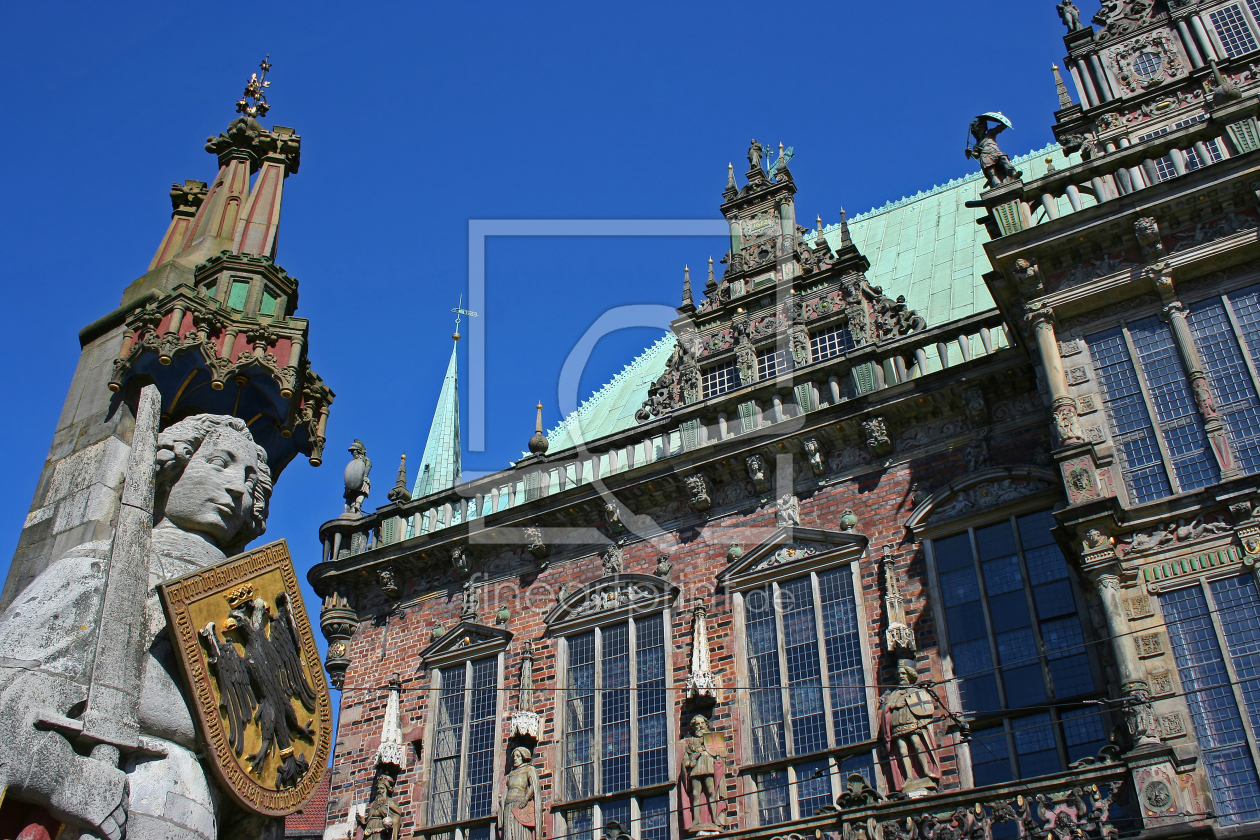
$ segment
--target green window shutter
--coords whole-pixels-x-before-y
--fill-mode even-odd
[[[389,517],[382,522],[381,533],[381,538],[382,544],[387,545],[392,544],[398,541],[398,527],[400,520],[396,517]]]
[[[1002,235],[1008,235],[1023,230],[1025,226],[1019,201],[1012,201],[993,208],[993,214],[997,222]]]
[[[756,405],[754,401],[748,401],[739,405],[739,413],[741,421],[741,433],[746,433],[755,430],[757,427]]]
[[[686,422],[680,425],[679,430],[681,434],[682,440],[683,451],[689,451],[693,450],[699,446],[699,430],[700,422],[697,418]]]
[[[260,314],[274,315],[277,302],[277,297],[272,294],[269,290],[264,290],[260,307]]]
[[[249,283],[245,281],[240,281],[234,280],[231,284],[228,296],[227,305],[231,308],[240,311],[244,310],[249,290]]]
[[[876,381],[873,362],[867,362],[852,368],[851,373],[857,389],[858,394],[863,394],[870,393],[876,390]]]
[[[802,412],[806,412],[813,411],[816,407],[813,403],[813,389],[811,384],[807,383],[795,386],[796,397],[796,401]]]
[[[540,486],[540,475],[537,471],[525,475],[525,501],[529,502],[537,499],[541,497]]]

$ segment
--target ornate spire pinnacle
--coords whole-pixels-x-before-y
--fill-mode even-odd
[[[823,225],[820,214],[816,216],[816,224],[818,232],[821,235],[823,231]]]
[[[376,767],[396,768],[397,773],[406,769],[406,755],[401,724],[400,698],[401,682],[398,674],[394,674],[389,681],[389,692],[386,709],[382,723],[382,729],[380,743],[376,752]]]
[[[471,318],[478,317],[478,313],[462,308],[462,296],[461,294],[458,306],[450,311],[456,313],[455,328],[452,338],[456,342],[460,340],[462,336],[459,331],[459,325],[461,320],[461,316],[466,315]]]
[[[914,636],[906,622],[904,607],[904,601],[896,574],[891,545],[884,545],[882,563],[885,579],[885,610],[888,623],[886,634],[886,651],[889,656],[897,656],[903,654],[912,654],[916,649]]]
[[[429,432],[412,495],[418,497],[449,489],[459,482],[461,471],[461,440],[458,389],[457,344],[452,351]]]
[[[536,455],[542,455],[546,453],[549,447],[549,440],[543,431],[542,420],[542,405],[540,401],[536,407],[537,410],[535,434],[529,439],[528,446],[530,452]]]
[[[513,736],[537,739],[542,729],[542,718],[534,710],[534,689],[533,664],[535,656],[532,641],[526,639],[522,655],[517,707],[511,718],[511,731]]]
[[[678,310],[680,313],[687,314],[694,312],[695,308],[691,287],[689,271],[689,266],[685,266],[684,271],[684,279],[682,300],[682,304]]]
[[[851,244],[850,232],[848,226],[846,213],[843,206],[840,211],[841,221],[841,245]]]
[[[708,264],[707,285],[711,286],[715,284],[714,271],[713,264],[715,264],[711,255],[708,259]]]
[[[1052,64],[1052,71],[1055,81],[1059,104],[1060,109],[1065,109],[1073,105],[1072,101],[1065,84],[1061,76],[1057,65]]]
[[[707,608],[702,600],[696,606],[693,612],[693,632],[690,670],[686,684],[688,700],[703,697],[716,698],[717,681],[711,667],[711,656],[707,626]]]
[[[387,494],[387,498],[392,502],[403,502],[410,501],[412,497],[411,493],[407,489],[407,479],[406,456],[405,451],[401,456],[395,485]]]
[[[268,54],[259,65],[262,72],[261,78],[258,73],[253,73],[245,88],[243,96],[236,104],[237,112],[253,119],[264,117],[270,109],[266,99],[266,89],[270,87],[270,82],[266,80],[266,76],[271,67]]]
[[[733,171],[733,163],[728,163],[728,178],[727,189],[737,189]]]

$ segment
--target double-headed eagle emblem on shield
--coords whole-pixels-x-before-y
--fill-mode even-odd
[[[237,800],[251,810],[279,817],[294,812],[311,796],[325,769],[332,742],[332,713],[327,684],[286,544],[281,540],[165,583],[158,587],[172,633],[172,641],[191,693],[206,751],[217,778]]]
[[[275,616],[266,600],[255,596],[254,586],[245,583],[225,595],[230,611],[221,635],[213,620],[198,631],[209,652],[208,660],[216,676],[221,708],[225,715],[233,751],[238,758],[244,753],[247,724],[257,724],[261,731],[261,746],[248,756],[251,772],[260,774],[273,749],[278,749],[279,765],[276,769],[275,786],[281,788],[293,787],[310,765],[305,755],[294,750],[293,736],[313,741],[312,719],[302,724],[292,701],[296,699],[309,715],[316,709],[316,695],[304,676],[299,660],[296,624],[287,592],[274,596]]]

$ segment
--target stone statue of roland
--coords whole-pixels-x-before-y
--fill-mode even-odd
[[[223,560],[263,533],[272,485],[266,456],[240,418],[200,414],[180,421],[157,435],[152,534],[148,556],[147,603],[137,604],[143,619],[127,626],[144,628],[142,678],[136,715],[140,731],[140,748],[111,761],[88,756],[93,744],[75,743],[75,723],[84,716],[93,677],[114,673],[116,663],[94,660],[99,632],[120,632],[119,627],[99,621],[114,540],[135,538],[131,533],[77,546],[48,567],[0,615],[0,785],[8,799],[38,805],[66,826],[61,839],[100,838],[107,840],[258,840],[283,836],[283,820],[243,814],[221,791],[198,755],[202,749],[167,631],[165,617],[153,587],[159,582]]]

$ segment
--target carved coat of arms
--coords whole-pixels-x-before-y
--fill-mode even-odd
[[[280,817],[295,812],[308,800],[323,775],[332,744],[332,704],[286,542],[278,541],[160,585],[158,589],[172,632],[173,645],[191,692],[208,757],[218,780],[246,809]]]

